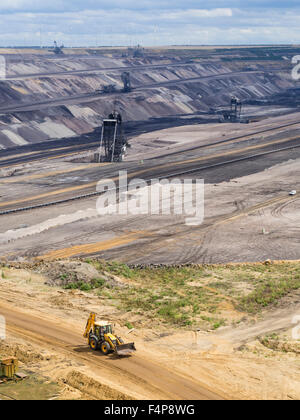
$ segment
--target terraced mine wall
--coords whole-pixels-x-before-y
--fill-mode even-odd
[[[8,68],[8,79],[0,81],[0,148],[4,149],[39,142],[82,135],[92,131],[101,124],[102,119],[116,107],[127,121],[140,121],[155,117],[163,117],[195,114],[199,112],[210,113],[211,109],[227,105],[232,95],[236,95],[243,101],[260,100],[280,94],[294,87],[295,83],[284,66],[280,69],[280,63],[275,66],[268,63],[264,65],[252,63],[250,68],[243,63],[233,63],[213,60],[209,61],[184,63],[178,59],[146,59],[134,60],[127,58],[116,59],[105,57],[93,59],[89,57],[69,57],[59,58],[27,57],[24,62],[15,58],[10,58]],[[122,93],[121,69],[130,67],[131,80],[134,88],[131,93]],[[102,94],[98,91],[108,84],[114,84],[119,92],[110,94]]]

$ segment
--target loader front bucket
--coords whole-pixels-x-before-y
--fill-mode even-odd
[[[116,347],[116,354],[119,356],[128,356],[135,352],[136,350],[135,344],[133,343],[128,343],[130,344],[125,344],[117,346]]]

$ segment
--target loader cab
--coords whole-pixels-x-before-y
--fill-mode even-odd
[[[114,324],[110,322],[104,321],[100,321],[96,322],[96,313],[91,313],[86,325],[85,329],[84,336],[88,341],[89,347],[94,351],[100,350],[105,355],[112,353],[114,353],[121,357],[122,356],[128,356],[136,351],[134,343],[124,344],[123,340],[120,337],[114,336],[113,330]]]
[[[96,336],[103,338],[105,334],[113,334],[112,324],[100,323],[96,323],[95,326],[95,332]]]

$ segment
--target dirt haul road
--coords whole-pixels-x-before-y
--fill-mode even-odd
[[[43,345],[52,347],[65,353],[68,352],[68,357],[83,361],[91,366],[95,374],[99,373],[99,378],[108,378],[111,380],[114,376],[118,377],[121,382],[128,390],[129,396],[131,390],[135,390],[135,396],[141,388],[141,398],[158,399],[185,400],[218,400],[222,399],[220,396],[206,389],[200,384],[189,378],[181,376],[165,367],[156,364],[137,355],[130,358],[125,358],[105,357],[100,353],[93,353],[87,347],[86,342],[80,333],[76,328],[70,330],[70,325],[65,324],[49,319],[32,315],[15,308],[0,302],[0,314],[5,317],[7,325],[7,331],[12,334]]]

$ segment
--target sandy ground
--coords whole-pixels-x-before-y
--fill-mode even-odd
[[[90,293],[67,291],[45,286],[45,278],[26,270],[5,269],[5,278],[0,281],[0,313],[7,315],[8,329],[8,338],[4,343],[0,343],[0,350],[16,354],[27,368],[60,384],[62,388],[60,399],[107,399],[111,398],[124,399],[140,398],[203,399],[219,398],[234,399],[300,399],[299,375],[300,371],[299,357],[294,353],[277,352],[266,348],[256,340],[257,332],[264,334],[280,329],[291,335],[291,325],[288,319],[291,308],[286,308],[263,315],[263,319],[254,326],[245,323],[236,329],[229,327],[216,333],[207,333],[191,331],[170,330],[167,326],[158,331],[154,326],[138,323],[135,331],[128,335],[123,325],[126,320],[126,314],[122,314],[108,303],[99,302],[99,298]],[[99,317],[105,318],[109,314],[118,331],[126,340],[135,341],[139,352],[130,359],[104,358],[91,353],[83,342],[82,333],[89,311],[96,311]],[[286,318],[279,326],[275,320],[284,319],[284,312]],[[157,371],[157,376],[152,374]]]

